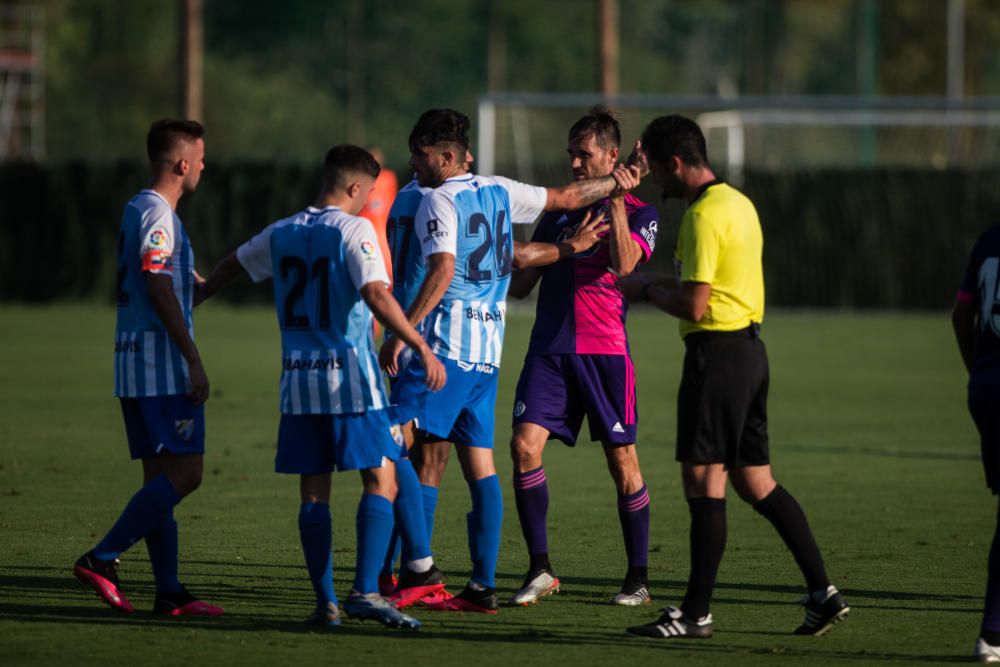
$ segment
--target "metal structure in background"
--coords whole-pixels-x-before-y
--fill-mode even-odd
[[[0,7],[0,161],[15,159],[41,161],[45,154],[43,57],[44,47],[44,11],[40,5],[6,5]]]
[[[714,147],[715,163],[724,168],[730,181],[739,182],[745,168],[755,166],[797,168],[803,165],[794,156],[803,152],[802,145],[792,146],[797,141],[815,141],[815,134],[797,140],[792,131],[797,128],[853,128],[863,133],[881,128],[901,132],[925,128],[929,131],[946,131],[953,135],[959,130],[970,129],[989,132],[990,141],[971,144],[970,151],[975,153],[977,163],[991,165],[1000,164],[1000,152],[989,148],[1000,144],[992,139],[1000,124],[1000,97],[881,97],[859,96],[746,96],[730,98],[714,96],[621,95],[610,97],[595,94],[508,93],[480,98],[478,109],[478,168],[481,173],[494,173],[497,167],[498,129],[503,112],[509,114],[508,128],[513,135],[513,158],[500,161],[514,164],[520,173],[525,158],[518,149],[520,145],[530,145],[534,125],[541,125],[545,114],[569,109],[577,112],[599,102],[607,103],[621,113],[635,113],[646,120],[664,113],[681,113],[696,118]],[[927,150],[925,158],[913,155],[922,147],[913,145],[904,160],[891,157],[883,162],[892,165],[945,167],[962,165],[969,160],[954,150],[939,152]],[[855,164],[874,165],[873,155],[866,158],[863,139],[857,145],[833,144],[824,148],[833,160],[823,163],[824,147],[811,147],[812,165],[844,165],[844,152],[850,151]],[[766,143],[761,140],[754,142],[758,154],[751,153],[748,135],[750,129],[779,128],[788,130]],[[769,150],[774,159],[766,163],[759,153]]]
[[[179,36],[179,110],[182,118],[201,121],[203,117],[203,84],[204,34],[202,0],[179,0],[180,23]]]

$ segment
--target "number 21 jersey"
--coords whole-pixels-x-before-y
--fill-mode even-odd
[[[280,407],[283,414],[336,414],[357,413],[385,408],[387,404],[382,377],[378,367],[373,338],[373,317],[359,292],[368,283],[379,281],[388,286],[389,282],[374,229],[369,221],[331,206],[321,209],[310,207],[294,216],[277,221],[237,249],[237,258],[255,283],[273,277],[275,303],[282,341],[282,372],[280,390]]]

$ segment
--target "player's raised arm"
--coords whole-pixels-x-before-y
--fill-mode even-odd
[[[640,164],[635,163],[626,165],[616,165],[614,173],[605,176],[574,181],[567,185],[555,188],[547,188],[547,199],[544,210],[573,210],[587,206],[605,197],[621,194],[638,186],[645,173]]]
[[[398,339],[407,345],[418,354],[426,370],[426,384],[433,392],[441,389],[446,381],[446,370],[408,319],[384,283],[375,281],[365,284],[361,289],[360,294],[377,320]]]
[[[611,222],[611,230],[608,238],[612,272],[619,277],[626,276],[632,273],[637,265],[642,260],[644,253],[638,242],[633,239],[625,204],[624,196],[610,198],[609,215]]]

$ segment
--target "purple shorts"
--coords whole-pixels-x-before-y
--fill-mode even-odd
[[[550,438],[556,438],[569,445],[574,445],[585,414],[588,421],[591,440],[620,444],[631,444],[636,442],[637,414],[634,369],[630,357],[625,355],[580,354],[527,354],[517,386],[513,414],[513,424],[534,423],[550,431]]]

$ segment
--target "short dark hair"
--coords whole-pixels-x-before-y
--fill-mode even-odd
[[[445,142],[455,144],[467,150],[469,146],[469,132],[471,125],[468,117],[464,114],[453,109],[429,109],[422,114],[415,125],[409,137],[409,147],[411,151]]]
[[[621,143],[621,134],[619,121],[613,112],[603,105],[596,105],[585,115],[575,122],[569,131],[568,137],[570,141],[577,137],[592,135],[598,145],[604,150],[619,147]]]
[[[381,169],[378,163],[368,151],[358,146],[349,144],[338,144],[329,149],[325,155],[323,169],[323,180],[326,190],[337,186],[344,187],[350,175],[363,174],[377,179]]]
[[[180,120],[167,118],[153,122],[147,135],[147,154],[151,164],[167,159],[175,151],[179,144],[192,142],[204,136],[205,132],[204,128],[199,122],[192,120]]]
[[[694,166],[709,166],[705,138],[699,126],[693,120],[675,114],[658,117],[648,124],[641,137],[643,149],[649,158],[660,163],[666,163],[673,156],[678,156],[684,163]]]

